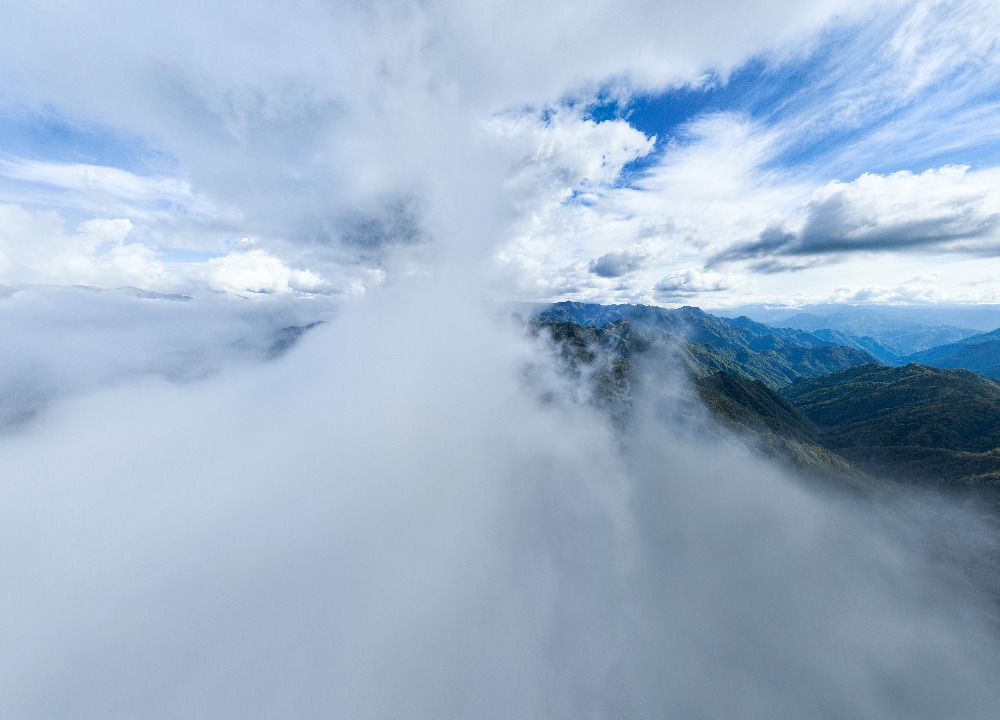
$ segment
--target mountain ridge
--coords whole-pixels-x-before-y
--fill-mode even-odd
[[[874,355],[859,349],[840,345],[799,330],[772,327],[745,317],[733,319],[721,318],[689,306],[672,310],[646,305],[616,305],[610,306],[564,301],[547,307],[534,314],[533,322],[540,324],[566,322],[585,327],[600,327],[625,319],[648,342],[672,342],[676,344],[686,365],[697,374],[722,370],[738,376],[759,380],[778,388],[802,376],[814,376],[856,365],[879,360]]]

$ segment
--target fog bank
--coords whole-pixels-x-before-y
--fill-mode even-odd
[[[264,296],[250,299],[222,294],[203,294],[197,297],[155,294],[130,288],[110,290],[88,287],[33,286],[0,287],[0,331],[5,343],[0,359],[0,433],[16,431],[52,402],[107,386],[129,384],[148,376],[159,376],[178,383],[208,377],[227,367],[270,359],[284,352],[308,325],[334,317],[338,302],[328,297]]]
[[[414,278],[374,294],[307,333],[290,352],[270,362],[226,362],[222,372],[178,383],[157,374],[77,393],[50,405],[21,431],[0,439],[6,476],[0,487],[0,623],[0,715],[12,718],[344,718],[869,717],[891,718],[992,717],[997,704],[998,645],[981,606],[944,581],[919,541],[869,509],[816,493],[735,443],[703,442],[671,408],[677,379],[668,373],[637,391],[633,424],[623,441],[559,367],[551,350],[476,301],[453,302],[428,278]],[[122,345],[107,341],[89,363],[111,362]]]

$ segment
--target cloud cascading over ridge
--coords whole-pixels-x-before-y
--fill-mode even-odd
[[[456,303],[432,278],[416,277],[349,305],[285,355],[267,364],[230,362],[228,371],[174,385],[143,373],[49,406],[22,431],[0,437],[9,476],[0,487],[3,646],[0,650],[0,710],[18,718],[300,717],[639,718],[679,715],[773,717],[876,714],[885,718],[992,717],[998,698],[992,679],[1000,662],[978,576],[962,560],[993,552],[988,531],[958,508],[876,510],[818,494],[710,427],[665,365],[651,365],[637,389],[634,422],[624,442],[587,401],[587,389],[561,372],[558,350],[528,339],[474,303]],[[91,308],[99,321],[105,301],[141,320],[105,329],[104,336],[194,348],[210,337],[214,324],[143,324],[150,313],[166,322],[197,310],[195,303],[98,293],[71,312],[36,289],[21,295],[47,323]],[[94,371],[123,343],[98,341],[90,349]],[[118,367],[145,368],[156,356],[137,351]],[[198,357],[176,361],[198,369]],[[954,552],[953,565],[933,561]]]
[[[926,24],[961,20],[966,3],[587,2],[566,6],[525,3],[201,3],[184,1],[147,7],[111,2],[13,6],[0,30],[0,99],[15,147],[0,164],[0,317],[7,338],[1,419],[0,558],[0,716],[29,720],[167,718],[432,718],[777,717],[992,718],[998,705],[996,624],[976,559],[996,552],[996,541],[975,513],[914,498],[872,506],[827,495],[767,463],[707,419],[667,357],[640,369],[631,432],[624,436],[588,402],[592,388],[566,371],[558,350],[497,313],[496,297],[642,299],[689,303],[706,295],[786,293],[751,265],[778,260],[815,215],[874,250],[867,226],[907,215],[909,199],[886,204],[872,188],[941,194],[972,209],[968,225],[930,204],[926,221],[959,230],[987,219],[982,170],[956,160],[912,168],[869,166],[924,128],[924,99],[958,77],[957,89],[991,87],[977,71],[994,57],[988,41],[953,46]],[[808,86],[760,101],[710,104],[673,121],[641,122],[639,96],[705,98],[789,66],[822,75],[838,41],[850,49],[899,47],[856,81],[831,73],[838,117],[821,134],[832,146],[802,148],[824,117]],[[772,247],[713,270],[710,259],[755,241],[770,227],[783,229]],[[904,87],[897,75],[928,54],[941,59]],[[863,83],[898,90],[873,110]],[[827,197],[842,199],[842,213],[820,212]],[[970,125],[977,108],[955,97]],[[122,289],[38,287],[79,283]],[[971,242],[989,251],[985,226]]]

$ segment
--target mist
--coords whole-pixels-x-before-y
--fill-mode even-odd
[[[613,4],[598,0],[571,9],[427,2],[204,5],[185,1],[138,11],[115,4],[17,7],[0,30],[3,103],[46,130],[38,144],[3,159],[3,202],[16,205],[0,257],[0,326],[0,717],[21,720],[409,718],[993,718],[1000,700],[995,531],[974,508],[916,495],[871,499],[816,486],[715,426],[669,358],[641,367],[625,426],[595,405],[586,373],[570,373],[550,343],[502,310],[497,300],[574,295],[573,270],[619,254],[572,245],[573,223],[549,237],[544,210],[615,188],[626,165],[651,153],[657,141],[621,118],[593,121],[586,108],[614,96],[719,83],[753,58],[801,55],[868,5],[850,0],[817,3]],[[141,284],[173,295],[30,284]],[[533,245],[530,253],[497,262],[512,238]]]
[[[341,302],[332,297],[265,296],[250,298],[211,293],[192,296],[155,294],[131,288],[108,290],[90,287],[30,286],[0,287],[0,331],[5,341],[0,363],[0,433],[17,431],[49,404],[108,386],[126,385],[154,375],[177,382],[206,378],[228,367],[271,359],[283,353],[308,326],[332,318]]]
[[[50,402],[19,430],[0,438],[5,470],[0,509],[1,714],[11,718],[314,718],[849,717],[991,717],[997,702],[998,644],[987,601],[935,564],[925,538],[901,513],[819,490],[761,459],[739,441],[697,431],[706,419],[677,400],[685,392],[681,375],[658,365],[644,372],[626,436],[589,402],[587,388],[563,370],[553,349],[484,301],[456,302],[435,278],[414,276],[340,309],[279,358],[229,359],[197,377],[138,372],[129,382],[93,383]],[[990,546],[973,516],[955,508],[969,537],[954,551],[972,556]],[[113,363],[123,344],[109,339],[84,367]]]

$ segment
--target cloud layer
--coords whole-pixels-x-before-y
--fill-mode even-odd
[[[462,9],[436,3],[378,3],[368,8],[303,1],[276,13],[266,2],[207,8],[184,1],[142,14],[105,4],[18,8],[0,39],[0,85],[10,117],[52,116],[59,132],[33,134],[16,126],[36,156],[9,156],[2,167],[4,200],[25,210],[56,210],[70,227],[86,220],[129,219],[133,245],[220,255],[247,236],[293,272],[310,272],[335,286],[364,285],[394,262],[378,250],[414,239],[492,247],[508,239],[507,229],[568,192],[589,203],[616,181],[623,165],[650,152],[653,140],[621,121],[596,122],[584,116],[589,101],[608,88],[623,93],[701,82],[707,67],[724,75],[757,52],[802,44],[802,38],[831,18],[858,11],[861,3],[828,1],[809,5],[745,2],[695,7],[593,0],[573,11],[505,3]],[[88,134],[111,136],[123,150],[80,162],[76,139]],[[150,265],[148,286],[158,284],[158,269]],[[130,158],[125,167],[114,167],[112,155]],[[475,221],[453,219],[473,212]],[[720,20],[705,24],[706,13]]]
[[[334,321],[314,329],[284,358],[177,385],[146,378],[52,405],[24,431],[0,439],[9,474],[0,491],[0,566],[4,574],[0,617],[10,630],[0,651],[3,714],[23,718],[297,717],[536,718],[707,716],[778,717],[876,713],[885,718],[993,717],[999,656],[975,589],[982,578],[961,575],[962,561],[936,566],[928,548],[974,558],[990,552],[989,537],[972,517],[936,502],[934,512],[866,509],[827,497],[761,461],[702,417],[666,364],[647,368],[652,384],[637,388],[634,424],[624,442],[587,403],[588,390],[561,372],[558,352],[475,304],[455,303],[428,278],[416,279],[347,307]],[[121,342],[95,342],[93,359],[121,365]],[[61,312],[82,327],[85,314],[62,303]],[[107,335],[127,339],[136,331],[123,323]],[[196,302],[163,305],[166,318]]]
[[[780,227],[771,227],[762,232],[757,241],[732,247],[715,256],[711,264],[764,257],[801,256],[835,257],[840,254],[863,252],[890,252],[935,249],[952,249],[968,253],[992,254],[997,251],[1000,215],[997,211],[997,173],[993,171],[968,172],[968,167],[946,167],[939,170],[929,170],[918,175],[905,171],[886,176],[866,174],[851,183],[834,182],[818,189],[804,209],[801,230],[789,233]],[[782,265],[771,265],[772,269],[781,269]]]
[[[751,264],[836,254],[816,238],[838,235],[871,253],[883,228],[898,229],[921,207],[928,246],[965,253],[989,250],[989,169],[871,168],[870,161],[918,134],[927,106],[949,83],[982,89],[990,42],[951,43],[928,24],[965,18],[956,3],[877,6],[854,2],[530,3],[195,3],[145,6],[109,2],[18,5],[0,27],[0,96],[23,145],[0,165],[2,281],[197,290],[191,300],[76,288],[11,288],[2,299],[5,408],[0,499],[0,609],[0,715],[22,718],[390,718],[783,717],[840,716],[993,718],[997,704],[998,646],[981,593],[990,582],[962,570],[995,549],[978,520],[956,508],[868,510],[810,489],[707,422],[669,363],[648,368],[650,384],[637,388],[634,427],[622,437],[586,402],[591,389],[564,373],[556,351],[495,314],[495,296],[634,298],[686,302],[768,281]],[[628,115],[635,94],[721,89],[754,62],[824,66],[827,34],[880,58],[871,74],[832,73],[820,103],[802,88],[765,112],[727,105],[693,113],[661,136]],[[858,132],[852,148],[788,163],[808,135],[836,136]],[[737,272],[706,269],[707,260],[756,242],[770,227],[782,229],[774,247],[733,259]],[[275,333],[320,319],[290,354],[275,359]],[[936,538],[945,538],[957,561],[935,564]],[[331,318],[330,296],[365,293]],[[968,127],[977,109],[961,98],[952,103]],[[861,85],[896,89],[877,104]],[[819,111],[835,98],[836,123]],[[618,99],[613,117],[594,113]]]

